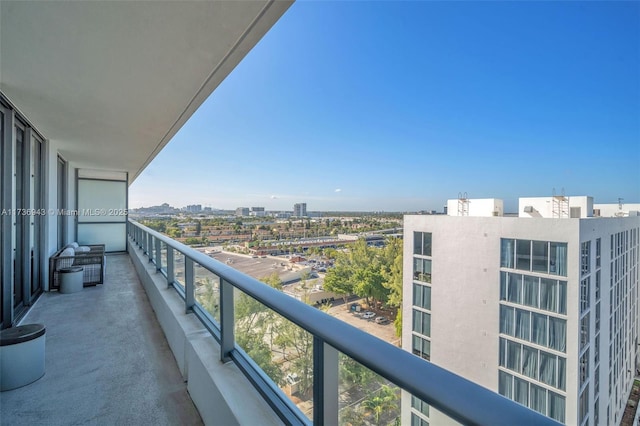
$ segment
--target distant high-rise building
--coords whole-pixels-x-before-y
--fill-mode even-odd
[[[518,217],[503,217],[501,200],[458,199],[448,201],[448,215],[407,215],[404,222],[403,349],[568,425],[619,425],[637,370],[638,336],[638,289],[640,264],[640,216],[593,218],[593,198],[556,196],[543,198],[520,198]],[[442,424],[442,415],[409,395],[403,394],[403,424]]]
[[[293,209],[293,216],[298,217],[307,217],[307,204],[305,203],[295,203]]]
[[[249,216],[249,208],[247,207],[237,207],[235,211],[235,215],[240,217]]]
[[[200,204],[196,204],[198,205],[190,205],[186,206],[186,211],[190,213],[200,213],[202,210],[202,205]]]

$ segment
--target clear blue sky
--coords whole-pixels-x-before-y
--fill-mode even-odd
[[[446,200],[466,191],[471,198],[504,198],[507,210],[516,208],[518,196],[548,196],[564,187],[566,195],[593,195],[596,202],[640,201],[640,2],[460,2],[300,1],[294,4],[209,98],[131,187],[130,207],[141,207],[167,202],[177,207],[194,204],[230,209],[242,206],[264,206],[268,210],[291,210],[295,202],[307,202],[309,210],[377,210],[392,211],[441,210]]]

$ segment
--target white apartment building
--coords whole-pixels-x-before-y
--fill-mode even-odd
[[[589,197],[558,197],[520,198],[518,217],[503,217],[501,211],[502,203],[491,200],[452,200],[447,203],[449,215],[405,215],[404,266],[403,349],[568,425],[617,425],[621,420],[637,369],[638,337],[638,301],[640,217],[593,217],[593,199]],[[403,424],[419,425],[448,423],[443,416],[405,392],[403,396]]]

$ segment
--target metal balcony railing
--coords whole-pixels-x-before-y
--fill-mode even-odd
[[[128,235],[132,242],[138,245],[166,278],[168,286],[173,287],[185,301],[185,309],[197,317],[220,344],[222,361],[236,364],[284,422],[288,424],[309,424],[310,420],[245,352],[235,341],[234,289],[248,295],[269,309],[309,333],[313,339],[313,424],[338,424],[338,356],[341,352],[457,422],[472,425],[559,425],[555,421],[457,375],[422,359],[293,298],[208,256],[136,222],[128,220]],[[195,265],[197,265],[219,278],[219,312],[214,316],[196,301]],[[176,254],[184,256],[184,271],[181,266],[178,273],[184,276],[182,284],[177,278]]]

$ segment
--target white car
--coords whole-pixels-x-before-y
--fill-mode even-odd
[[[375,313],[370,311],[367,311],[363,313],[362,316],[363,319],[370,319],[375,317]]]

